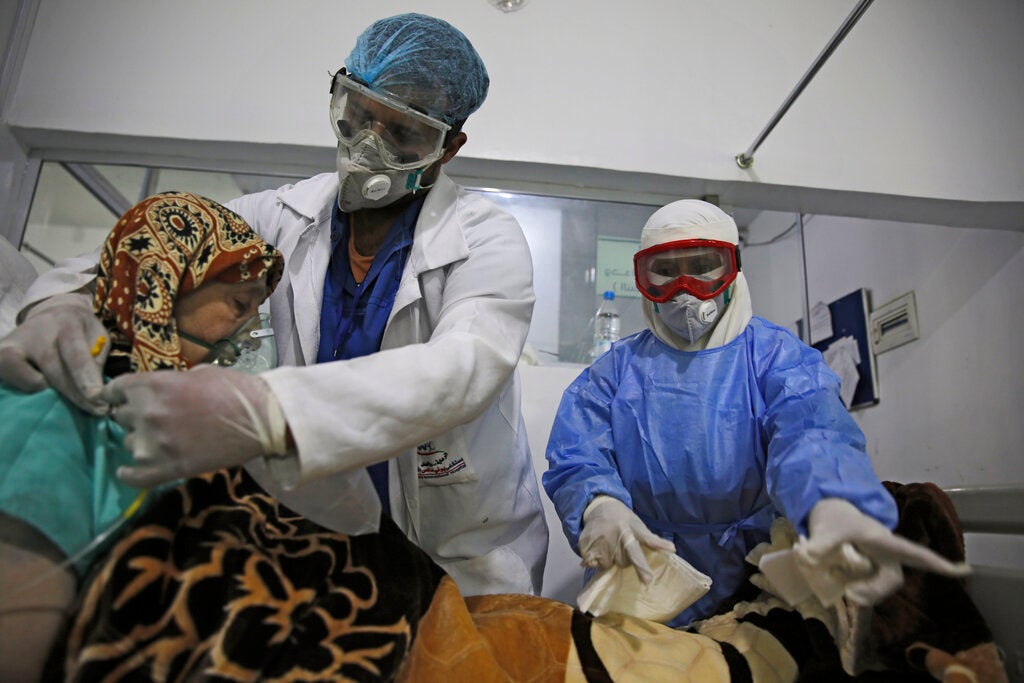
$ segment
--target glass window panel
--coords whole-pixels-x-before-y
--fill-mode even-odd
[[[22,243],[21,250],[40,273],[49,269],[55,261],[89,252],[100,246],[119,217],[99,201],[75,178],[56,162],[45,162],[42,166]],[[95,169],[119,192],[130,205],[153,193],[174,190],[192,192],[223,203],[248,192],[276,187],[296,180],[288,177],[249,175],[177,169],[154,169],[150,181],[151,192],[145,191],[147,167],[131,165],[96,165]]]
[[[542,362],[589,363],[593,339],[594,316],[608,280],[597,269],[614,265],[630,271],[614,280],[617,286],[632,279],[631,253],[638,248],[641,229],[658,205],[538,196],[476,189],[514,215],[524,229],[533,257],[536,303],[528,342]],[[798,230],[792,227],[797,217],[793,213],[740,209],[731,210],[740,229],[743,269],[750,288],[754,313],[796,331],[796,320],[803,316],[804,274]],[[616,302],[620,317],[622,337],[646,328],[639,294],[616,287]],[[598,250],[621,240],[619,257],[608,263],[598,263]]]
[[[158,174],[155,180],[153,193],[168,191],[182,191],[191,192],[208,198],[220,203],[225,203],[244,194],[242,189],[232,174],[217,172],[205,172],[175,169],[159,169]],[[280,179],[273,187],[284,184],[286,180]]]
[[[658,205],[556,197],[476,189],[469,190],[483,194],[516,217],[523,228],[532,252],[536,301],[528,344],[540,362],[589,363],[593,339],[594,315],[606,287],[615,288],[622,337],[646,328],[640,298],[632,287],[632,254],[638,247],[641,228]],[[57,162],[45,162],[42,167],[21,250],[41,273],[54,261],[92,251],[101,244],[118,218]],[[803,315],[803,268],[798,231],[792,228],[796,216],[790,213],[737,209],[733,211],[740,229],[744,272],[750,285],[755,313],[795,330],[795,321]],[[151,168],[133,165],[101,165],[93,167],[131,204],[149,193],[170,190],[190,191],[224,203],[245,193],[275,188],[297,179],[292,177]]]
[[[524,230],[533,255],[536,302],[528,343],[539,355],[541,362],[588,362],[593,342],[594,315],[600,303],[602,294],[596,269],[599,238],[617,238],[639,242],[640,231],[648,218],[658,207],[653,205],[541,196],[478,190],[517,218]],[[616,301],[619,312],[622,336],[644,329],[645,325],[639,298],[618,297]]]
[[[756,213],[741,234],[741,250],[742,268],[749,285],[754,313],[798,334],[796,322],[804,316],[804,271],[797,214],[790,212],[763,211]]]
[[[42,165],[20,250],[40,273],[47,271],[55,261],[92,251],[101,244],[114,224],[117,218],[58,163],[47,162]]]
[[[143,187],[146,176],[147,168],[139,166],[117,165],[97,165],[93,167],[102,174],[123,196],[130,204],[139,201],[143,198]],[[160,173],[155,168],[153,172]]]

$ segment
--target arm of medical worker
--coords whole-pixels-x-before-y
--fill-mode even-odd
[[[459,217],[468,248],[464,257],[447,268],[438,314],[429,341],[387,349],[359,358],[304,367],[284,367],[262,374],[282,406],[300,461],[300,483],[335,472],[357,468],[389,458],[479,416],[498,396],[514,370],[526,338],[533,306],[532,261],[522,229],[510,215],[490,210],[475,210]],[[399,333],[411,336],[429,322],[397,312],[386,336]],[[410,325],[404,331],[395,325]]]
[[[967,571],[966,567],[950,563],[928,549],[893,535],[897,514],[895,502],[878,479],[867,456],[864,436],[840,401],[838,391],[839,380],[824,363],[819,353],[779,330],[768,348],[759,348],[754,358],[766,359],[757,371],[765,404],[764,428],[768,442],[767,487],[776,505],[805,537],[795,549],[806,565],[833,576],[844,576],[842,591],[856,603],[870,605],[893,593],[902,583],[901,564],[959,577]]]
[[[652,533],[631,508],[631,498],[620,477],[613,457],[614,449],[609,408],[614,391],[614,353],[600,358],[577,378],[565,392],[556,415],[547,451],[550,468],[541,478],[557,510],[572,546],[582,558],[584,566],[604,569],[634,565],[642,584],[650,583],[654,575],[643,549],[675,553],[675,544]]]
[[[24,391],[32,392],[51,386],[85,410],[98,414],[106,413],[106,404],[98,398],[102,385],[102,368],[109,350],[109,343],[95,355],[92,350],[97,338],[106,335],[106,330],[92,312],[91,289],[99,256],[98,249],[93,253],[61,261],[51,270],[38,277],[26,292],[18,316],[19,325],[0,341],[0,380]]]
[[[614,460],[614,445],[612,437],[610,407],[615,388],[614,354],[609,353],[598,359],[575,379],[564,392],[553,422],[546,451],[549,468],[542,476],[542,483],[561,520],[571,547],[578,553],[585,510],[598,495],[611,496],[632,510],[632,499],[621,478]]]
[[[809,538],[802,538],[794,547],[800,572],[820,572],[835,584],[830,590],[815,590],[824,604],[833,604],[840,593],[857,604],[868,606],[876,604],[900,588],[903,582],[902,565],[951,577],[961,577],[971,573],[967,563],[953,563],[928,548],[893,533],[876,520],[863,513],[847,501],[837,498],[827,498],[816,503],[809,516]]]
[[[794,525],[801,534],[808,534],[808,516],[816,503],[823,498],[842,498],[889,529],[894,528],[897,520],[896,505],[875,474],[866,450],[865,437],[839,398],[839,379],[826,365],[818,351],[805,345],[786,330],[774,328],[758,339],[754,354],[757,379],[765,407],[761,427],[767,450],[766,477],[767,490],[775,505]]]

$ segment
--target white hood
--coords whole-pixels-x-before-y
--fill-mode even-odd
[[[738,244],[738,230],[732,218],[718,207],[700,200],[689,199],[674,202],[656,211],[645,224],[641,236],[640,250],[663,243],[689,239],[709,239]],[[642,302],[644,316],[649,328],[663,342],[677,349],[691,351],[722,346],[736,338],[746,327],[753,315],[748,285],[741,270],[728,291],[729,303],[725,307],[712,331],[692,344],[665,325],[654,311],[654,304],[645,298]]]

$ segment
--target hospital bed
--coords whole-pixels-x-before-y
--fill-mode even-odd
[[[1003,655],[1010,681],[1024,682],[1024,538],[1024,484],[1013,486],[944,488],[954,504],[965,534],[968,561],[972,563],[974,572],[969,581],[969,593],[986,620]],[[519,370],[522,381],[523,410],[535,467],[539,478],[548,467],[544,454],[548,435],[563,391],[586,366],[575,364],[558,364],[538,366],[520,364]],[[573,604],[582,585],[583,573],[579,558],[569,546],[550,500],[542,492],[542,500],[550,533],[548,559],[544,577],[543,596]]]
[[[969,580],[969,593],[980,610],[993,633],[994,641],[1001,650],[1010,681],[1024,682],[1024,485],[961,487],[945,489],[956,509],[964,532],[968,559],[975,570]]]
[[[528,595],[463,596],[449,576],[392,523],[384,523],[380,533],[352,537],[333,533],[267,504],[265,492],[242,471],[226,470],[196,479],[163,495],[146,514],[146,523],[132,530],[118,543],[123,561],[102,565],[85,590],[59,657],[82,680],[100,680],[107,672],[125,671],[144,681],[165,670],[166,661],[144,653],[171,652],[181,680],[215,666],[252,674],[239,680],[265,680],[264,672],[314,667],[325,675],[354,666],[373,678],[398,673],[402,680],[575,680],[626,681],[644,680],[741,681],[797,680],[800,672],[826,673],[817,680],[837,680],[843,676],[833,639],[820,636],[829,615],[813,604],[793,607],[767,599],[741,603],[729,613],[703,623],[699,634],[613,614],[599,619],[572,609],[582,584],[582,570],[545,495],[540,496],[551,531],[542,598]],[[970,587],[997,637],[992,640],[962,582],[908,571],[905,588],[873,612],[869,627],[879,635],[888,660],[907,668],[906,650],[924,643],[930,655],[982,651],[984,665],[1001,670],[995,645],[1002,647],[1013,680],[1021,680],[1021,643],[1018,631],[1022,563],[1019,551],[996,548],[993,538],[1021,539],[1023,488],[940,491],[935,485],[911,483],[892,491],[898,503],[927,490],[926,505],[907,505],[902,521],[921,521],[930,543],[940,535],[961,549],[950,497],[955,500],[969,534],[968,557],[978,567]],[[546,470],[545,445],[562,393],[583,365],[522,366],[522,406],[538,475]],[[211,488],[223,488],[238,505],[192,507]],[[232,530],[254,524],[275,532],[259,535],[261,542],[236,544]],[[195,543],[194,521],[210,518],[221,542]],[[287,639],[265,629],[270,614],[291,628]],[[299,565],[289,553],[303,554],[313,547],[312,564]],[[273,579],[284,566],[295,568],[287,582]],[[962,625],[979,637],[969,641],[958,636]],[[208,598],[231,609],[207,611]],[[637,676],[653,668],[674,675]],[[337,659],[319,656],[327,651],[349,654]],[[139,627],[167,623],[167,628]]]

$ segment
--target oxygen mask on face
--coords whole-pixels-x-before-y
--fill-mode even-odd
[[[278,361],[276,342],[273,330],[270,325],[270,315],[261,313],[248,320],[232,335],[211,345],[183,334],[179,330],[179,335],[210,350],[200,363],[233,368],[251,374],[257,374],[277,367]]]

